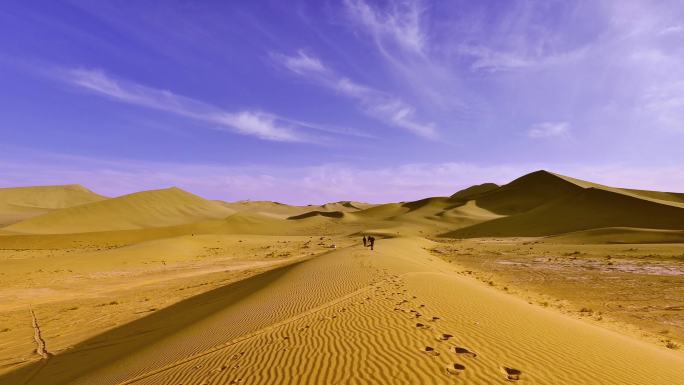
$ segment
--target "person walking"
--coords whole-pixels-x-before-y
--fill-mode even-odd
[[[363,237],[363,244],[365,248],[367,245],[367,239],[365,235]]]
[[[369,236],[370,247],[372,251],[373,249],[374,251],[374,246],[375,238],[373,236]]]

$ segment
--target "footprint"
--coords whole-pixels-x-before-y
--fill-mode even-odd
[[[520,370],[512,368],[507,367],[503,367],[507,377],[507,380],[512,381],[517,381],[519,380],[522,373]]]
[[[465,370],[465,366],[457,363],[455,363],[451,366],[447,366],[446,369],[447,374],[454,375],[458,375]]]
[[[455,347],[454,349],[455,353],[460,354],[468,355],[474,358],[475,356],[476,358],[477,354],[468,350],[468,349],[460,347]]]
[[[437,337],[437,340],[442,341],[446,341],[453,337],[453,335],[444,333]]]
[[[440,319],[440,317],[433,316],[429,321],[432,322],[434,322]]]
[[[413,313],[413,316],[409,318],[418,318],[422,317],[422,314],[414,310],[410,310],[411,313]]]
[[[435,349],[433,347],[427,346],[425,348],[421,349],[422,352],[429,355],[434,356],[439,356],[440,354],[439,352],[435,351]]]
[[[431,328],[427,325],[420,323],[416,323],[416,328],[421,329],[428,329]]]

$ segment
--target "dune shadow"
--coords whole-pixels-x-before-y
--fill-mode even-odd
[[[287,220],[295,220],[308,218],[312,217],[319,216],[330,218],[335,218],[339,219],[344,217],[344,213],[340,211],[333,211],[329,212],[321,211],[311,211],[306,213],[298,215],[288,217]]]
[[[296,263],[274,269],[234,283],[229,284],[181,301],[144,317],[120,326],[83,341],[70,348],[51,357],[25,366],[0,376],[0,385],[23,385],[36,384],[45,385],[69,383],[86,374],[146,347],[242,300],[280,277],[301,262]]]

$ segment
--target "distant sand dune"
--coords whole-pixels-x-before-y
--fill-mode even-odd
[[[478,206],[506,214],[506,216],[455,230],[444,235],[450,237],[517,236],[537,236],[552,235],[603,227],[630,227],[660,229],[684,229],[684,209],[677,194],[649,192],[611,188],[546,172],[537,172],[520,178],[500,188],[473,198]],[[661,199],[670,196],[669,200]]]
[[[610,227],[608,228],[600,228],[562,234],[563,235],[548,237],[549,240],[555,242],[580,243],[613,243],[634,244],[657,243],[684,243],[684,230],[666,230],[620,227]]]
[[[5,230],[27,233],[76,233],[102,231],[123,230],[176,225],[205,219],[225,217],[235,212],[215,202],[206,200],[197,196],[176,188],[140,192],[97,202],[80,205],[52,212],[6,227]]]
[[[95,202],[107,199],[106,197],[97,194],[79,185],[64,185],[62,186],[40,186],[30,187],[0,188],[0,227],[14,223],[46,213],[55,210],[74,206],[82,204]]]

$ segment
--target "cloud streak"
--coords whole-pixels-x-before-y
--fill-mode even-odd
[[[382,4],[363,0],[345,0],[342,11],[350,27],[364,36],[364,42],[370,38],[397,83],[402,84],[407,91],[415,94],[415,100],[423,101],[422,109],[449,111],[452,115],[449,121],[453,121],[454,112],[459,113],[466,107],[461,99],[460,78],[452,63],[440,60],[443,41],[436,37],[429,28],[434,26],[429,19],[429,10],[432,5],[425,1],[399,1],[391,0]]]
[[[416,112],[415,108],[393,95],[356,82],[338,74],[330,68],[324,65],[319,58],[300,50],[295,55],[287,55],[275,53],[271,55],[278,64],[296,74],[321,86],[328,88],[357,102],[362,111],[369,116],[390,126],[400,128],[422,137],[433,139],[437,138],[437,131],[433,124],[418,121],[415,116]]]
[[[534,139],[540,139],[558,137],[568,137],[570,132],[570,127],[569,123],[565,122],[543,122],[533,125],[527,132],[527,137]]]
[[[422,54],[426,47],[427,37],[421,25],[422,10],[418,1],[400,2],[391,2],[388,10],[384,11],[373,7],[362,0],[345,0],[345,4],[348,14],[358,23],[369,31],[380,48],[385,51],[385,41],[389,40],[395,45],[408,52]]]
[[[85,69],[71,69],[58,72],[58,78],[67,83],[106,97],[129,104],[163,111],[211,124],[214,127],[244,135],[252,136],[264,140],[286,142],[308,142],[312,139],[296,131],[296,124],[288,124],[284,119],[272,114],[259,111],[226,111],[212,105],[165,90],[157,89],[132,82],[114,78],[99,70]]]

